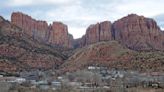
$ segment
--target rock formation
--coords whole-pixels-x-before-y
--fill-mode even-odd
[[[158,50],[164,50],[164,46],[163,42],[164,42],[163,36],[164,36],[159,27],[158,27],[156,22],[152,19],[143,17],[144,16],[139,16],[135,14],[131,14],[115,22],[114,21],[113,28],[115,34],[114,35],[115,40],[119,41],[122,44],[129,48],[136,50],[149,50],[153,49]]]
[[[103,41],[115,40],[120,42],[123,45],[131,49],[136,50],[164,50],[164,35],[163,33],[158,26],[156,22],[152,19],[143,17],[144,16],[139,16],[135,14],[131,14],[129,15],[116,21],[112,24],[108,21],[103,22],[95,24],[96,25],[90,25],[86,31],[86,33],[77,43],[76,41],[76,45],[80,47],[94,43],[98,42]]]
[[[60,22],[53,22],[51,32],[50,30],[50,35],[49,42],[52,44],[61,45],[65,46],[69,46],[69,39],[68,30],[67,26]]]
[[[49,43],[53,45],[62,46],[71,48],[72,47],[69,42],[70,39],[72,39],[68,37],[70,37],[68,33],[68,29],[66,25],[60,22],[53,22],[53,24],[52,25],[48,25],[46,21],[40,21],[36,20],[25,14],[18,12],[14,12],[13,14],[12,12],[11,20],[12,24],[13,24],[21,28],[24,32],[25,33],[29,35],[35,39],[40,40],[38,41],[43,41],[47,43]]]
[[[69,40],[68,41],[68,46],[69,48],[73,48],[74,39],[73,36],[74,35],[68,34],[69,38],[68,36]]]
[[[12,23],[17,26],[21,28],[22,28],[22,31],[23,29],[25,33],[29,35],[35,37],[33,38],[44,40],[46,32],[48,29],[48,24],[44,21],[38,21],[34,19],[33,19],[29,16],[19,12],[14,12],[16,13],[12,13],[11,20]]]
[[[73,40],[73,38],[68,32],[68,26],[60,22],[52,22],[54,23],[49,25],[44,21],[38,21],[34,19],[33,19],[29,16],[19,12],[15,12],[17,13],[13,13],[11,19],[12,23],[23,29],[25,33],[29,35],[35,39],[40,40],[52,45],[62,46],[72,48],[74,44],[75,47],[80,47],[102,41],[107,41],[114,40],[118,41],[123,45],[131,49],[136,50],[164,50],[164,34],[160,29],[157,24],[153,19],[142,17],[144,16],[139,16],[135,14],[131,14],[116,21],[112,24],[110,21],[106,21],[99,23],[91,25],[87,28],[86,33],[82,38],[77,40]]]
[[[112,40],[112,31],[111,33],[112,29],[112,25],[111,22],[107,21],[103,21],[105,22],[101,22],[99,26],[100,37],[100,41],[103,41]]]
[[[112,39],[112,30],[111,32],[112,25],[110,21],[105,21],[103,22],[91,25],[87,28],[86,34],[81,38],[81,41],[80,45],[82,46],[87,45],[98,42],[103,41],[113,40]]]

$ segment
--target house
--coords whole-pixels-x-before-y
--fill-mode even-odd
[[[15,77],[0,77],[0,81],[2,82],[6,82],[19,83],[20,84],[26,81],[26,79],[25,78]]]
[[[64,78],[60,76],[57,77],[58,80],[62,80]]]
[[[69,82],[69,85],[74,87],[78,87],[82,85],[82,83],[80,82]]]
[[[0,75],[0,77],[3,77],[3,75]]]
[[[61,87],[61,85],[62,83],[58,81],[52,81],[51,84],[52,86],[57,87]]]

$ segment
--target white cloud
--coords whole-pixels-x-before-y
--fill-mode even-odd
[[[33,0],[9,0],[9,2],[6,2],[6,6],[24,6],[31,5]]]
[[[10,1],[5,4],[8,6],[14,7],[17,6],[17,7],[20,6],[26,6],[39,5],[64,5],[71,4],[77,0],[8,0]]]
[[[135,0],[130,1],[128,0],[128,2],[124,4],[121,4],[117,6],[117,11],[122,12],[120,13],[126,14],[132,12],[130,13],[135,13],[149,17],[151,17],[162,13],[163,12],[164,12],[162,9],[164,8],[163,4],[164,2],[161,0],[141,0],[143,1],[139,0],[137,0],[133,1]]]

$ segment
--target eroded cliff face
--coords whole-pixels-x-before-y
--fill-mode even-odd
[[[153,19],[142,17],[144,16],[139,16],[135,14],[131,14],[115,22],[114,21],[113,27],[115,40],[119,41],[122,44],[128,47],[129,48],[136,50],[154,50],[152,49],[159,50],[164,50],[164,46],[163,42],[164,42],[163,36],[164,36],[162,32],[155,21]]]
[[[101,22],[99,25],[101,26],[99,26],[100,32],[99,30],[100,34],[99,33],[100,36],[100,41],[105,41],[114,39],[112,37],[112,25],[110,21],[103,21],[105,22]]]
[[[23,32],[37,39],[43,40],[45,39],[46,31],[48,30],[48,26],[47,22],[43,21],[38,21],[34,19],[33,19],[29,16],[19,12],[14,12],[16,13],[12,13],[11,20],[12,23],[17,26],[23,29],[25,31]]]
[[[67,47],[69,48],[76,47],[81,47],[95,43],[102,41],[108,41],[115,40],[119,42],[123,45],[131,49],[136,50],[164,50],[164,34],[160,29],[157,24],[153,19],[142,17],[144,16],[139,16],[135,14],[131,14],[116,21],[112,24],[110,21],[106,21],[91,25],[87,28],[86,33],[82,38],[75,40],[73,38],[68,32],[68,26],[60,22],[52,22],[54,23],[49,25],[44,21],[39,21],[34,19],[29,16],[19,12],[12,13],[11,22],[24,30],[22,31],[35,39],[43,41],[48,44]]]
[[[91,25],[87,28],[86,33],[81,39],[78,39],[78,42],[75,44],[80,47],[81,47],[98,42],[102,41],[106,41],[115,40],[119,42],[123,45],[131,49],[136,50],[164,50],[164,34],[160,29],[157,24],[153,19],[142,17],[144,16],[139,16],[135,14],[131,14],[127,16],[120,19],[116,21],[112,24],[108,21],[106,21],[92,25]]]
[[[81,38],[80,43],[81,41],[80,46],[83,46],[91,44],[102,41],[107,41],[112,40],[112,33],[111,28],[112,30],[112,25],[110,21],[106,21],[99,23],[90,25],[87,29],[86,32],[86,34]]]
[[[74,43],[74,39],[72,34],[68,34],[69,37],[67,38],[69,38],[68,43],[68,47],[70,48],[74,48],[74,44],[72,43]]]
[[[12,24],[13,24],[21,28],[22,30],[23,28],[23,32],[29,35],[35,39],[45,42],[49,44],[60,46],[69,47],[67,48],[72,48],[72,47],[69,42],[70,39],[73,39],[68,37],[70,37],[68,33],[68,30],[67,25],[64,24],[60,22],[53,22],[53,24],[52,25],[48,25],[46,21],[42,21],[36,20],[25,14],[18,12],[14,12],[13,14],[12,12],[11,20]]]
[[[67,26],[60,22],[53,22],[52,27],[50,34],[51,34],[49,40],[50,43],[53,44],[67,46],[68,48],[69,44],[69,39],[68,30]]]

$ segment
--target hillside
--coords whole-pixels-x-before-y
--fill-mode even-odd
[[[119,42],[113,41],[109,41],[107,42],[101,42],[87,46],[84,47],[76,50],[76,52],[69,58],[67,62],[62,65],[62,69],[64,70],[73,71],[77,69],[80,69],[85,67],[85,68],[90,65],[100,65],[105,66],[103,65],[107,66],[113,62],[114,64],[116,61],[127,62],[132,59],[132,58],[134,51],[132,51],[128,49],[127,49],[119,44],[117,43]]]
[[[121,45],[116,41],[110,41],[106,42],[101,42],[87,46],[84,47],[76,50],[76,51],[68,60],[68,61],[61,66],[61,69],[63,72],[72,71],[70,72],[75,71],[81,69],[87,68],[89,66],[105,66],[109,68],[123,69],[128,70],[137,70],[141,72],[160,71],[164,71],[164,52],[156,51],[140,51],[142,52],[137,51],[133,51],[126,48]]]

